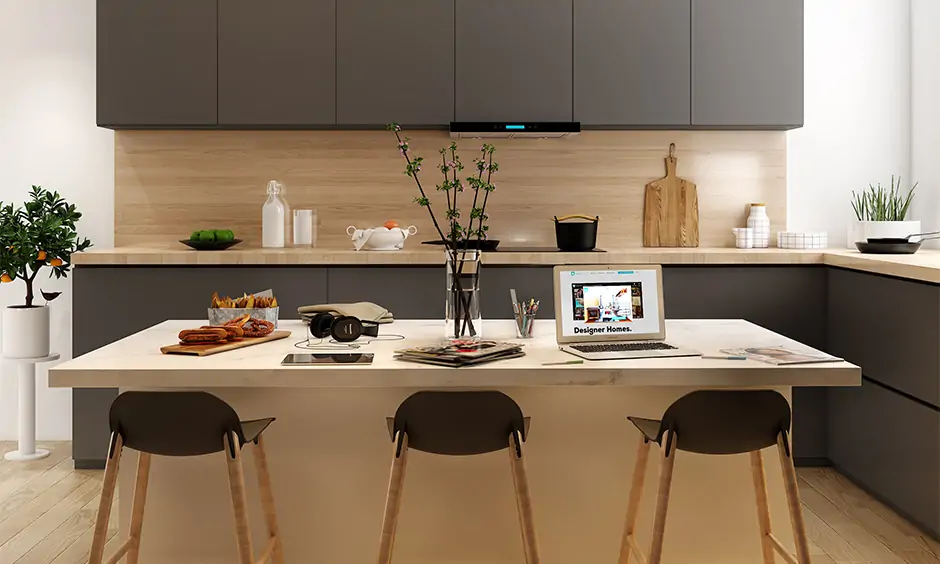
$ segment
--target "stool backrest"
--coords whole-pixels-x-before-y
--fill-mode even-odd
[[[234,430],[243,444],[244,438],[239,419],[234,409],[220,398],[205,392],[152,392],[134,391],[120,394],[112,403],[109,416],[111,431],[120,434],[124,446],[138,451],[167,456],[193,456],[221,452],[227,445],[226,434]]]
[[[788,432],[791,420],[791,409],[785,397],[773,390],[703,390],[690,393],[678,399],[665,411],[659,432],[660,441],[667,428],[675,432],[677,442],[676,447],[681,450],[705,454],[738,454],[762,449],[776,444],[778,435],[781,431]]]
[[[512,398],[500,392],[490,391],[450,392],[444,391],[422,391],[409,396],[399,407],[389,429],[393,440],[396,432],[403,431],[407,434],[409,448],[431,453],[447,455],[471,455],[493,452],[509,447],[509,435],[517,430],[524,441],[526,432],[526,422],[521,409]]]

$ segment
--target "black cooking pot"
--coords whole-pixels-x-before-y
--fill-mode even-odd
[[[556,240],[557,247],[562,251],[577,252],[592,251],[596,245],[597,231],[599,216],[575,215],[569,215],[560,218],[556,216],[553,220],[555,224]]]

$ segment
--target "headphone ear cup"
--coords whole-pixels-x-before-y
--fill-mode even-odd
[[[362,324],[358,318],[351,316],[342,316],[337,318],[333,321],[330,329],[330,333],[333,339],[343,343],[355,341],[362,333],[363,329]]]
[[[330,336],[331,328],[335,318],[329,313],[318,313],[310,320],[310,330],[312,335],[316,338],[322,339]]]

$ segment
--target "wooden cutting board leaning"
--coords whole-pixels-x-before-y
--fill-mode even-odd
[[[248,338],[232,342],[225,342],[220,344],[210,343],[185,345],[177,344],[161,347],[160,351],[164,354],[175,354],[201,356],[206,356],[277,340],[290,336],[291,331],[275,331],[262,337]]]
[[[677,161],[675,155],[675,144],[670,144],[668,156],[665,160],[667,174],[664,178],[648,183],[645,188],[643,241],[644,247],[698,247],[699,243],[697,188],[695,184],[676,175]]]

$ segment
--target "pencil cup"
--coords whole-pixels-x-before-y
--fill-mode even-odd
[[[528,339],[533,337],[533,327],[536,316],[536,313],[523,313],[515,316],[516,326],[516,332],[517,338],[524,339]]]

